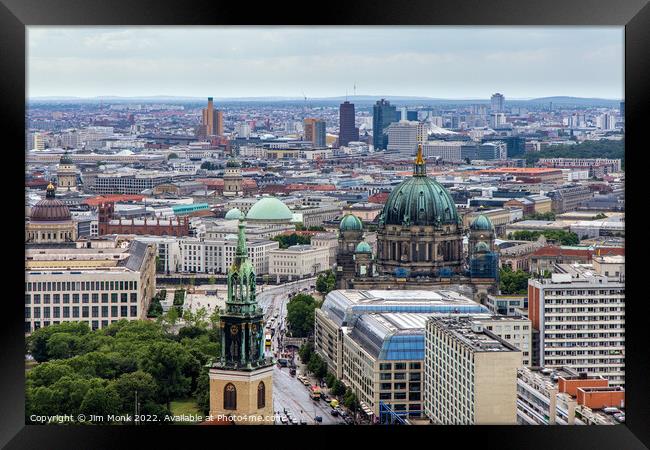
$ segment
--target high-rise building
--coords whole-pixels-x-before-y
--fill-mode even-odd
[[[340,129],[338,142],[339,146],[347,146],[350,142],[359,140],[359,129],[355,127],[355,105],[347,101],[346,101],[340,105],[339,112],[339,127]]]
[[[610,385],[620,386],[625,384],[624,354],[625,342],[625,265],[623,256],[598,256],[593,258],[592,264],[556,264],[551,279],[528,280],[529,315],[534,331],[533,364],[541,367],[556,368],[567,365],[590,375],[601,375],[609,380]]]
[[[303,122],[303,140],[313,142],[314,136],[314,122],[318,119],[312,118],[305,118]]]
[[[208,103],[207,108],[202,110],[202,124],[205,128],[205,132],[207,136],[211,136],[215,135],[222,136],[224,131],[223,116],[223,112],[214,108],[213,103],[213,98],[208,96]]]
[[[433,316],[426,321],[424,357],[424,412],[433,423],[447,425],[500,424],[517,424],[517,371],[522,365],[522,354],[520,350],[487,329],[483,324],[468,317],[437,317]]]
[[[312,142],[314,146],[319,148],[326,147],[326,124],[324,120],[319,120],[314,121],[313,128],[313,138]]]
[[[388,143],[388,136],[384,133],[388,125],[399,120],[398,114],[395,106],[391,106],[389,101],[381,99],[373,106],[373,144],[375,151],[380,150],[386,150]]]
[[[235,261],[229,270],[227,279],[228,291],[226,310],[220,317],[221,353],[218,360],[209,370],[210,386],[210,416],[231,416],[234,422],[240,424],[270,424],[274,423],[272,398],[273,382],[273,359],[266,356],[264,346],[264,313],[258,304],[256,298],[256,276],[254,268],[248,257],[243,216],[240,215],[237,247]]]
[[[388,143],[386,150],[390,152],[398,153],[406,157],[412,157],[417,149],[418,139],[418,128],[421,124],[417,122],[411,122],[404,120],[399,120],[401,121],[392,123],[385,129],[388,139]]]
[[[491,110],[493,113],[497,113],[504,112],[504,107],[505,97],[500,93],[495,93],[491,98]]]

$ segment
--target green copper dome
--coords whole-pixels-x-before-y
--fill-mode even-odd
[[[347,231],[356,230],[360,231],[364,228],[362,222],[359,218],[352,214],[346,214],[343,218],[340,223],[340,231]]]
[[[489,231],[493,229],[493,226],[489,218],[483,215],[480,215],[471,223],[470,228],[473,230],[484,230]]]
[[[370,246],[367,242],[363,241],[356,246],[355,252],[358,253],[372,253],[372,250]]]
[[[380,217],[380,223],[388,225],[410,226],[414,225],[425,226],[430,225],[439,226],[443,224],[459,224],[459,219],[455,203],[446,189],[436,181],[428,177],[426,173],[426,166],[422,154],[421,146],[419,146],[414,168],[413,177],[404,181],[393,190],[389,196]]]
[[[230,220],[238,220],[242,214],[240,210],[237,208],[233,208],[228,211],[225,215],[225,219]]]
[[[246,219],[251,220],[257,220],[261,221],[266,220],[283,220],[290,221],[293,217],[291,210],[281,201],[274,197],[264,197],[258,201],[251,207],[246,216]]]
[[[73,162],[68,152],[65,152],[60,159],[60,164],[70,165],[74,163]]]

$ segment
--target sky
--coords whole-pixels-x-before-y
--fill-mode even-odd
[[[450,99],[485,99],[495,92],[502,92],[507,99],[523,99],[550,96],[566,96],[620,99],[624,97],[624,27],[476,27],[420,26],[310,27],[66,27],[28,26],[27,31],[27,97],[69,96],[78,97],[112,96],[257,97],[265,96],[311,98],[351,95],[417,96]]]

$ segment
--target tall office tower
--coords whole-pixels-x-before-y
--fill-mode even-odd
[[[305,141],[309,141],[313,142],[314,138],[314,122],[318,119],[312,118],[305,118],[303,122],[303,140]]]
[[[359,129],[355,127],[355,105],[347,101],[346,101],[340,105],[339,113],[340,123],[339,139],[338,140],[339,146],[347,146],[352,141],[359,141]]]
[[[224,128],[223,111],[218,110],[214,110],[213,115],[213,132],[218,136],[223,136],[224,132]]]
[[[620,103],[619,110],[622,122],[623,121],[625,121],[625,102],[623,101],[621,102]]]
[[[324,120],[316,120],[314,123],[314,133],[312,142],[314,146],[319,148],[326,147],[326,124]]]
[[[516,407],[517,393],[517,369],[522,367],[522,354],[520,350],[487,329],[484,325],[470,317],[432,317],[427,320],[425,331],[424,368],[424,410],[426,415],[433,423],[446,425],[457,424],[467,425],[474,424],[516,424],[517,411]]]
[[[223,116],[223,112],[214,108],[213,103],[213,98],[208,96],[208,103],[207,108],[202,110],[202,124],[205,128],[205,133],[207,136],[211,136],[215,135],[222,136],[224,131]],[[201,127],[199,134],[201,134],[202,129]]]
[[[593,375],[600,375],[609,380],[609,385],[620,386],[625,384],[624,352],[625,348],[625,261],[623,256],[595,256],[590,264],[556,264],[551,279],[530,280],[528,285],[529,315],[533,328],[533,365],[550,368],[557,368],[567,365],[578,371]]]
[[[214,127],[213,129],[214,121],[214,116],[213,97],[208,97],[208,103],[207,108],[203,109],[203,118],[202,123],[206,128],[206,133],[208,136],[214,134]]]
[[[500,113],[498,112],[504,112],[504,106],[505,98],[502,94],[498,93],[495,93],[491,98],[491,110],[494,114],[494,112]]]
[[[385,129],[392,123],[398,121],[398,114],[395,106],[391,106],[389,102],[384,99],[380,99],[373,107],[373,145],[375,151],[386,149],[388,144],[388,137],[384,133]]]

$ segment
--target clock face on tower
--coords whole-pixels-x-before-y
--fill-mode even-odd
[[[238,326],[236,325],[232,325],[230,329],[231,334],[233,335],[237,334],[238,330]]]

